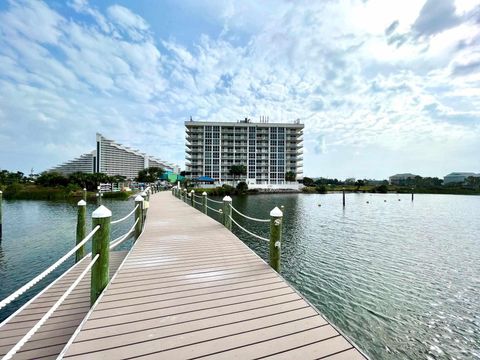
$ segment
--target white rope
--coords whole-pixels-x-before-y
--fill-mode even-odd
[[[236,209],[230,204],[230,207],[238,214],[242,216],[247,219],[254,221],[261,222],[270,222],[270,219],[261,219],[250,217],[240,212]]]
[[[207,208],[211,210],[220,214],[224,213],[223,212],[220,208],[220,210],[215,210],[217,209],[211,208],[211,207],[207,205]]]
[[[81,247],[97,232],[101,225],[97,225],[84,239],[66,254],[55,263],[29,282],[20,288],[12,294],[0,302],[0,309],[4,307],[28,290],[48,275],[65,261]]]
[[[208,198],[207,199],[207,200],[215,203],[222,204],[223,204],[223,201],[218,201]]]
[[[101,254],[97,254],[90,263],[79,276],[59,299],[37,323],[33,327],[21,340],[17,342],[13,348],[1,359],[4,360],[8,360],[12,358],[23,346],[38,330],[49,318],[58,308],[63,302],[71,293],[89,271],[98,259]]]
[[[259,239],[264,241],[268,242],[271,240],[262,237],[251,232],[240,225],[230,216],[229,217],[233,223],[239,227],[239,228],[247,233],[252,236]]]
[[[193,201],[194,203],[198,205],[203,205],[203,204],[194,200]]]
[[[194,196],[201,199],[203,196],[199,196],[194,193]]]
[[[111,221],[111,224],[115,224],[121,222],[125,220],[133,214],[139,206],[139,204],[137,204],[133,210],[128,214],[124,217],[120,219],[113,221]]]
[[[109,249],[112,250],[128,238],[128,237],[133,231],[139,220],[138,218],[133,225],[127,233],[112,241],[110,246]]]

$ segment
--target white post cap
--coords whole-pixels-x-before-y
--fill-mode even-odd
[[[201,194],[204,196],[208,195],[207,194],[205,191]]]
[[[182,190],[187,191],[187,189],[185,188]]]
[[[137,195],[134,200],[135,200],[135,202],[145,201],[144,200],[144,199],[141,195]]]
[[[84,188],[82,189],[85,191],[88,189]]]
[[[275,208],[271,210],[270,215],[272,217],[283,217],[283,212],[277,207],[275,207]]]
[[[0,189],[0,194],[4,194],[3,193]]]
[[[224,201],[228,202],[232,202],[232,198],[231,197],[227,195],[227,196],[224,197],[223,200]]]
[[[106,207],[103,205],[102,205],[96,209],[92,214],[92,218],[105,218],[110,217],[112,216],[112,212]]]
[[[80,200],[77,204],[79,206],[86,206],[86,202],[84,200]]]
[[[147,194],[144,190],[140,195],[144,197],[147,195]]]
[[[191,193],[194,193],[195,191],[193,189],[189,192]]]

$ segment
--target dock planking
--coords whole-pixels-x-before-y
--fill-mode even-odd
[[[79,284],[45,323],[18,352],[14,355],[13,359],[55,359],[60,353],[87,314],[90,309],[90,274],[88,273]],[[38,295],[0,324],[0,358],[4,356],[43,316],[88,265],[89,256],[72,267]],[[127,253],[126,251],[113,251],[110,258],[110,276],[114,274],[125,257]]]
[[[287,359],[297,358],[308,359],[366,359],[363,355],[277,273],[222,225],[174,197],[170,193],[164,192],[151,196],[145,230],[128,255],[119,271],[72,340],[64,355],[65,359],[195,359],[199,358],[226,359],[251,359],[264,358]]]

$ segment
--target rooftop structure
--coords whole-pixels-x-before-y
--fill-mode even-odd
[[[471,172],[453,172],[443,177],[445,178],[444,179],[444,184],[453,183],[464,183],[467,178],[470,177],[480,177],[480,174],[478,174]]]
[[[285,177],[288,172],[292,172],[297,180],[303,178],[303,125],[298,120],[292,123],[270,123],[263,116],[259,122],[253,122],[248,119],[236,122],[186,121],[186,169],[193,178],[204,176],[213,178],[216,182],[227,183],[239,180],[229,173],[231,165],[244,165],[247,169],[246,175],[241,177],[250,185],[268,184],[279,185],[286,183]]]
[[[401,174],[397,174],[389,177],[389,183],[393,185],[406,185],[410,179],[411,180],[415,179],[415,177],[420,176],[410,173],[403,173]]]

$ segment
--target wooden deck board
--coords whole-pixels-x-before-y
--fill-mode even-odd
[[[62,350],[90,309],[90,276],[88,273],[75,289],[45,323],[20,350],[13,359],[28,359],[55,358]],[[0,357],[6,354],[41,318],[53,305],[88,264],[87,258],[74,266],[69,271],[59,278],[45,291],[15,314],[0,325]],[[111,252],[110,273],[112,277],[127,254],[125,251]]]
[[[217,222],[175,198],[167,192],[152,195],[144,232],[131,251],[115,279],[110,284],[67,350],[65,359],[185,359],[198,358],[249,359],[266,357],[279,358],[311,358],[330,357],[334,360],[343,360],[347,355],[354,359],[366,358],[274,271],[249,249],[234,235]]]

